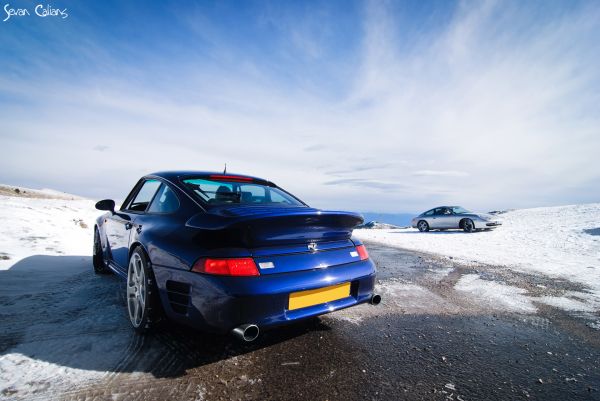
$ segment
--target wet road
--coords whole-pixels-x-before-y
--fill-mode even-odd
[[[84,384],[66,376],[56,379],[60,386],[45,380],[31,385],[40,391],[28,391],[15,387],[4,388],[0,396],[7,399],[128,400],[373,400],[420,399],[443,400],[511,399],[600,400],[600,331],[586,326],[586,321],[551,308],[541,308],[535,313],[516,313],[479,302],[468,294],[455,291],[454,285],[464,274],[478,274],[535,291],[541,280],[549,291],[569,290],[570,284],[516,273],[487,266],[463,267],[449,261],[369,244],[369,250],[379,269],[380,289],[384,296],[384,302],[376,307],[365,305],[263,333],[257,342],[247,345],[225,338],[206,335],[181,327],[167,324],[160,331],[145,337],[136,336],[128,328],[120,284],[115,277],[93,277],[87,272],[65,274],[63,287],[35,288],[41,301],[59,304],[67,318],[80,319],[107,310],[103,332],[95,325],[80,324],[61,331],[67,320],[56,315],[50,318],[35,310],[25,316],[15,313],[28,298],[24,292],[9,293],[1,286],[12,280],[7,272],[0,272],[0,313],[4,320],[0,342],[0,355],[18,352],[26,357],[24,364],[41,361],[80,372],[99,372]],[[32,335],[30,326],[36,318],[60,334],[48,340]],[[59,301],[66,296],[85,297],[84,305]],[[88,258],[73,262],[74,272],[81,263],[90,262]]]

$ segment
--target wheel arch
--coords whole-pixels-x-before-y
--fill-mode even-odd
[[[152,269],[152,262],[148,251],[146,248],[140,241],[136,240],[130,244],[128,255],[128,260],[130,259],[134,250],[138,247],[140,247],[145,254],[145,255],[147,259],[150,264],[150,268]]]
[[[110,249],[109,244],[102,226],[100,225],[96,222],[93,227],[94,233],[97,231],[103,253],[105,253],[105,257],[107,256],[106,254]]]
[[[423,218],[418,220],[416,225],[417,229],[421,232],[427,232],[431,230],[431,227],[429,223],[426,219]],[[422,229],[421,226],[423,222],[425,226],[426,227]]]
[[[459,228],[464,230],[465,228],[465,222],[469,220],[470,221],[471,221],[473,228],[470,232],[477,231],[477,225],[476,220],[472,217],[468,216],[463,218],[459,221]]]

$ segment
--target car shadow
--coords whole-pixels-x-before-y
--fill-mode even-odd
[[[584,229],[583,232],[590,235],[596,236],[600,236],[600,227],[598,228]]]
[[[166,321],[150,334],[138,335],[131,329],[126,310],[124,283],[113,275],[94,275],[90,256],[46,256],[38,255],[28,257],[14,264],[10,269],[0,271],[0,315],[2,319],[0,334],[0,358],[10,354],[25,363],[47,362],[64,367],[109,373],[132,372],[146,372],[158,377],[176,377],[184,374],[186,370],[230,358],[289,340],[310,331],[325,331],[331,329],[319,319],[312,319],[262,333],[258,340],[252,343],[243,343],[228,335],[214,335],[200,332]]]

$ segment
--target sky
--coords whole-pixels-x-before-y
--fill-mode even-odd
[[[35,14],[36,1],[0,1],[0,58],[0,183],[37,188],[50,188],[94,198],[122,199],[141,176],[155,171],[184,169],[220,171],[227,162],[228,171],[267,178],[318,208],[395,213],[423,211],[437,205],[456,204],[481,211],[600,201],[600,3],[595,1],[257,1],[135,1],[59,1],[47,3],[69,15],[42,18]],[[30,15],[7,17],[6,9],[26,8]]]

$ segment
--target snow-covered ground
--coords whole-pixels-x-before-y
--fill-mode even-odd
[[[18,333],[19,344],[0,355],[0,399],[53,399],[43,395],[46,390],[61,388],[65,389],[97,380],[122,357],[121,350],[126,348],[131,336],[123,316],[122,307],[116,301],[107,303],[106,299],[116,299],[117,281],[110,280],[99,287],[91,269],[91,260],[94,220],[101,212],[94,209],[94,201],[51,190],[36,190],[25,188],[0,185],[0,298],[2,310],[0,322],[0,343],[3,347],[11,343],[14,333]],[[107,313],[89,314],[99,304],[111,306]],[[113,338],[110,342],[102,341],[108,334]],[[113,329],[120,324],[124,331],[120,332]]]
[[[589,286],[600,292],[600,235],[593,230],[600,231],[600,203],[592,204],[526,209],[510,211],[501,215],[503,226],[493,231],[487,231],[468,234],[461,231],[434,231],[422,233],[415,229],[385,230],[356,230],[355,235],[362,239],[402,248],[451,257],[465,263],[476,263],[510,267],[522,271],[539,273],[555,277],[560,277]]]
[[[481,279],[476,275],[463,276],[454,289],[458,291],[467,292],[484,303],[500,305],[510,304],[513,311],[529,312],[536,311],[532,301],[569,311],[595,313],[600,310],[600,203],[590,204],[526,209],[510,211],[501,215],[503,226],[495,230],[468,234],[461,231],[434,231],[422,233],[415,229],[381,230],[356,230],[355,235],[361,239],[395,247],[443,256],[465,265],[485,265],[505,267],[516,271],[548,276],[557,279],[565,279],[582,287],[584,291],[568,292],[559,296],[530,297],[521,289]]]
[[[0,270],[8,269],[23,258],[34,255],[90,255],[92,248],[94,219],[100,214],[94,207],[94,201],[50,190],[36,190],[20,188],[18,196],[12,196],[0,195]],[[16,187],[0,186],[0,193],[6,193],[6,189]]]

